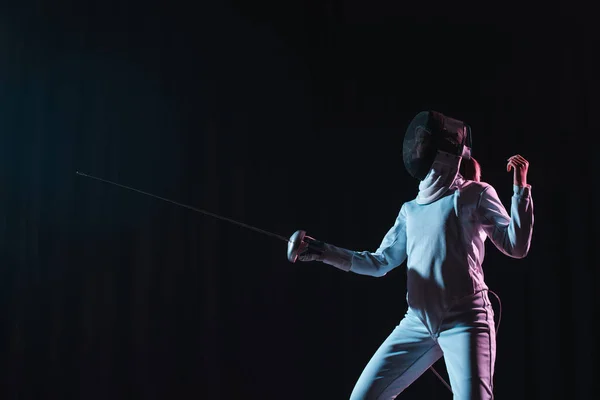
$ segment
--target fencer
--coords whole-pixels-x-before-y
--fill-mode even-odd
[[[440,358],[444,358],[455,400],[493,399],[493,381],[496,346],[494,315],[483,274],[484,244],[488,237],[498,250],[512,258],[524,258],[530,250],[534,219],[531,185],[527,183],[528,161],[518,154],[507,159],[507,171],[513,172],[513,191],[509,216],[493,186],[480,180],[480,166],[471,155],[471,129],[467,124],[434,111],[424,111],[416,115],[407,127],[403,144],[403,161],[408,172],[419,181],[417,197],[403,204],[395,221],[375,251],[353,251],[306,236],[298,252],[298,261],[319,261],[345,271],[379,278],[406,262],[407,274],[406,296],[408,308],[398,324],[374,353],[357,379],[350,400],[375,400],[394,399]]]

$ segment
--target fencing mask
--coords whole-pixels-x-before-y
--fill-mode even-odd
[[[419,187],[420,191],[416,201],[421,204],[427,204],[436,200],[454,183],[460,167],[461,158],[471,158],[471,149],[472,143],[470,127],[463,122],[446,116],[436,111],[424,111],[417,114],[410,123],[406,131],[403,143],[403,162],[410,175],[421,181]]]

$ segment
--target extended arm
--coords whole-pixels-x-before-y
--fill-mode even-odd
[[[345,271],[350,271],[358,274],[379,277],[383,276],[391,270],[402,264],[407,259],[406,250],[406,218],[404,206],[403,206],[394,224],[383,239],[378,249],[374,252],[364,251],[358,252],[334,246],[330,244],[316,241],[311,245],[313,251],[299,254],[300,261],[310,261],[315,260],[328,264]],[[313,249],[320,249],[316,251]]]

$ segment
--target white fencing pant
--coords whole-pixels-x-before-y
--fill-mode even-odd
[[[455,400],[486,400],[493,399],[493,378],[495,358],[495,328],[493,311],[486,290],[472,296],[446,312],[436,327],[427,326],[419,318],[414,310],[409,309],[404,318],[374,354],[359,378],[349,400],[387,400],[394,399],[440,358],[444,358]]]

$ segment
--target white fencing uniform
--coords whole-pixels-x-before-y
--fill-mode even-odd
[[[529,251],[534,221],[531,187],[514,187],[509,216],[492,185],[480,182],[467,181],[459,175],[443,196],[428,204],[420,204],[415,200],[403,204],[395,223],[375,252],[356,252],[329,245],[323,262],[354,273],[379,277],[407,261],[407,300],[409,308],[405,316],[372,357],[357,382],[351,396],[351,400],[374,400],[393,399],[441,357],[444,356],[455,400],[492,399],[495,355],[495,330],[493,312],[488,296],[482,265],[485,250],[484,243],[488,237],[500,251],[513,258],[524,258]]]

